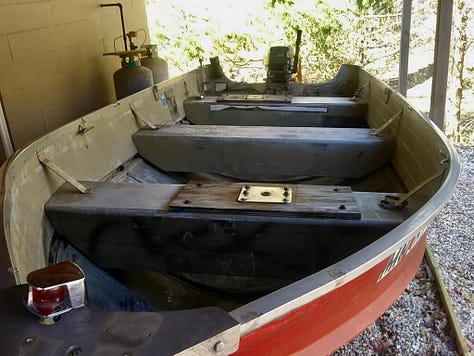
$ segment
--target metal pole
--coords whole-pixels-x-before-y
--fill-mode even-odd
[[[129,50],[128,49],[127,44],[127,40],[125,28],[123,12],[123,7],[121,3],[113,3],[109,4],[100,4],[101,7],[108,7],[115,6],[119,7],[121,20],[122,34],[124,43],[125,51]]]
[[[408,71],[410,35],[411,20],[412,4],[412,0],[403,0],[403,12],[402,19],[401,36],[400,49],[399,72],[399,80],[398,91],[405,97],[407,93],[408,81]]]
[[[436,35],[435,43],[433,76],[430,107],[430,118],[442,131],[444,127],[444,121],[446,102],[447,82],[449,67],[450,42],[451,38],[453,5],[453,0],[438,0]]]

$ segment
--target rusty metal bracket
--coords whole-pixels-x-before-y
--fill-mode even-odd
[[[379,203],[383,208],[394,209],[402,208],[408,205],[408,199],[412,197],[416,193],[423,188],[435,180],[443,176],[447,169],[444,169],[440,172],[438,172],[426,179],[414,188],[407,193],[402,195],[386,195],[384,199]]]
[[[158,87],[159,86],[155,85],[152,87],[152,91],[154,96],[155,101],[158,101],[159,99]]]
[[[401,118],[403,113],[403,108],[400,112],[396,113],[388,120],[381,126],[377,129],[371,132],[371,135],[378,136],[382,132],[394,122],[398,119]]]
[[[157,129],[157,126],[146,118],[144,116],[138,109],[135,104],[135,103],[131,102],[129,107],[132,113],[136,119],[144,124],[150,128],[154,130]]]
[[[388,102],[392,93],[393,92],[391,88],[387,87],[384,90],[384,103],[387,104],[388,104]]]
[[[360,94],[366,87],[370,86],[370,79],[368,82],[363,85],[358,87],[354,92],[352,97],[351,100],[354,101],[358,98]]]
[[[74,187],[79,191],[84,194],[91,193],[92,189],[83,185],[53,162],[40,150],[37,154],[38,160],[45,166],[63,179]]]
[[[86,122],[83,117],[82,119],[81,117],[81,122],[78,126],[77,134],[83,136],[85,133],[94,128],[94,126],[86,126]]]

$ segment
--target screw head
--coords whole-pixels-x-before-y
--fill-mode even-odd
[[[220,341],[217,341],[214,345],[214,351],[217,352],[222,352],[224,350],[225,346],[224,342]]]

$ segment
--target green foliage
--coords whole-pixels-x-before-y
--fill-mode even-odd
[[[221,22],[219,11],[213,5],[189,7],[185,1],[172,5],[159,1],[161,7],[168,6],[167,17],[171,19],[168,26],[160,20],[156,22],[158,30],[153,40],[165,51],[159,51],[172,65],[181,70],[192,67],[197,60],[219,55],[225,71],[232,79],[255,80],[262,81],[265,77],[265,59],[270,47],[274,45],[295,45],[296,29],[302,29],[302,44],[300,52],[303,81],[318,81],[330,79],[343,63],[365,64],[375,62],[374,56],[385,53],[379,49],[384,43],[386,28],[382,34],[369,30],[368,26],[380,26],[379,20],[365,18],[365,13],[388,13],[394,9],[394,5],[398,0],[347,0],[346,8],[337,8],[322,0],[311,1],[269,0],[262,3],[248,0],[243,2],[239,10],[247,11],[248,20],[238,29],[226,30],[228,24]],[[396,53],[396,45],[390,48],[390,52]],[[232,12],[228,21],[234,21]],[[354,29],[358,30],[359,35],[355,34]],[[386,21],[394,20],[389,17]]]
[[[294,2],[291,0],[271,0],[269,4],[269,6],[274,7],[278,4],[283,5],[287,5],[289,6],[294,5]]]
[[[296,31],[296,27],[302,30],[301,64],[305,77],[305,81],[314,81],[331,79],[337,71],[342,63],[351,61],[344,53],[340,51],[342,44],[348,41],[347,32],[344,31],[344,26],[341,20],[340,11],[333,9],[323,2],[315,3],[313,8],[308,11],[294,11],[292,7],[288,7],[279,14],[286,32],[286,36],[289,43],[295,43]]]
[[[151,41],[158,45],[159,55],[168,61],[172,75],[198,67],[200,60],[206,62],[209,57],[219,56],[224,72],[233,80],[257,81],[262,82],[266,76],[266,59],[270,46],[295,45],[297,28],[302,30],[302,40],[300,54],[303,81],[312,82],[331,79],[342,63],[359,64],[383,79],[397,78],[398,70],[402,0],[343,0],[335,2],[330,0],[267,0],[259,2],[254,0],[226,1],[203,0],[196,2],[185,0],[166,1],[162,0],[146,0],[151,33]],[[473,142],[474,126],[474,93],[472,89],[474,68],[474,2],[469,0],[455,0],[452,41],[453,47],[458,49],[461,38],[459,26],[461,19],[468,19],[469,25],[465,27],[466,44],[465,65],[459,66],[459,53],[453,50],[450,85],[453,93],[462,88],[462,119],[456,122],[456,131],[468,136],[463,142]],[[413,3],[410,54],[410,70],[413,74],[432,65],[437,0],[420,0]],[[423,83],[427,91],[417,107],[429,108],[429,83]],[[466,74],[456,84],[456,70],[462,67]],[[412,100],[420,95],[420,88],[414,88]],[[450,103],[456,95],[452,94],[448,104],[448,113]],[[447,118],[456,116],[448,114]]]
[[[395,8],[394,4],[394,0],[356,0],[357,9],[360,13],[365,14],[372,12],[376,14],[389,14],[393,13]]]

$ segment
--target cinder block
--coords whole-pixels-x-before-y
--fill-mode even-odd
[[[20,8],[17,4],[12,4],[8,5],[0,5],[0,34],[6,34],[11,33],[18,32],[23,30],[23,15]]]
[[[27,87],[19,89],[4,91],[2,93],[5,111],[8,117],[27,117],[31,112],[40,110],[44,106],[52,99],[51,93],[48,89],[48,85],[44,82],[39,81]]]
[[[35,71],[44,75],[50,75],[57,76],[60,70],[60,62],[59,51],[55,50],[55,51],[48,52],[41,56],[34,59],[33,66],[35,67]]]
[[[105,56],[98,60],[98,64],[100,75],[100,77],[106,79],[106,80],[114,78],[113,77],[113,73],[117,70],[121,68],[119,57]]]
[[[3,108],[5,113],[7,117],[23,116],[30,112],[28,106],[25,102],[23,95],[22,89],[16,89],[12,90],[3,90],[2,92]]]
[[[69,41],[70,45],[73,45],[81,43],[90,43],[98,33],[92,33],[92,29],[94,25],[91,19],[84,20],[75,22],[68,24],[69,34]]]
[[[79,116],[85,115],[93,111],[106,105],[107,103],[105,93],[100,83],[98,82],[91,86],[82,88],[83,89],[78,90],[76,98],[79,108]]]
[[[34,111],[23,117],[15,116],[8,117],[8,122],[11,133],[13,144],[15,149],[21,147],[26,144],[46,133],[45,126],[43,119],[42,111]]]
[[[30,86],[23,88],[22,91],[25,103],[29,108],[37,110],[43,107],[54,100],[54,96],[50,89],[53,81],[46,77],[43,76],[39,77],[37,82]]]
[[[102,77],[100,82],[103,93],[106,103],[113,103],[117,101],[116,97],[115,90],[114,82],[112,77],[108,78],[106,77]]]
[[[7,36],[0,36],[0,65],[4,66],[12,63],[12,57],[11,59],[10,49]]]
[[[61,72],[66,73],[73,71],[81,70],[82,67],[86,65],[83,58],[86,58],[85,51],[80,45],[76,45],[69,47],[61,49],[59,52]]]
[[[19,8],[22,15],[22,26],[23,30],[27,30],[31,29],[42,28],[52,25],[52,18],[50,6],[50,2],[33,2],[31,3],[20,4]]]
[[[18,4],[27,3],[42,2],[49,1],[47,0],[0,0],[0,4]]]
[[[46,132],[49,132],[63,125],[77,117],[77,108],[71,98],[70,98],[57,101],[44,107],[42,111],[44,117]]]
[[[27,31],[9,35],[8,38],[9,43],[13,61],[19,61],[36,57],[40,56],[44,53],[41,33],[41,30],[30,30],[32,31]]]
[[[54,24],[64,24],[87,19],[91,15],[100,8],[98,3],[96,1],[86,0],[79,1],[75,0],[52,0],[50,3],[52,16],[52,20]]]
[[[99,54],[95,52],[95,47],[94,43],[83,45],[79,45],[66,48],[60,51],[60,67],[61,73],[67,74],[70,77],[74,78],[76,87],[79,86],[88,86],[93,84],[99,80],[98,60]]]
[[[12,64],[4,66],[0,66],[0,88],[2,91],[20,89],[25,87],[34,83],[36,74],[34,69],[29,60],[23,60],[25,61],[13,62]]]
[[[103,106],[103,97],[98,84],[84,88],[78,88],[74,97],[65,97],[50,104],[44,107],[42,110],[47,132],[49,132],[67,123]]]
[[[70,46],[71,35],[69,25],[67,24],[63,24],[61,25],[57,25],[46,28],[41,30],[41,33],[44,50],[45,52],[49,52],[54,51]]]
[[[100,8],[98,0],[0,0],[0,89],[4,97],[7,115],[11,125],[14,142],[16,147],[23,144],[66,122],[107,103],[115,101],[115,97],[112,73],[121,67],[118,57],[104,58],[101,54],[106,51],[113,51],[113,39],[121,34],[120,18],[118,8]],[[128,32],[146,26],[146,17],[143,0],[123,0],[126,16],[131,18],[132,27],[127,26]],[[122,41],[118,40],[118,49],[122,49]]]

